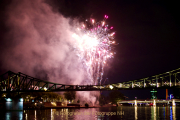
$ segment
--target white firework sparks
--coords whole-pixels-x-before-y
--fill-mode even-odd
[[[103,21],[99,22],[95,22],[94,18],[89,21],[91,22],[87,22],[77,29],[84,34],[80,35],[74,34],[72,35],[74,39],[75,37],[76,43],[75,48],[80,59],[84,63],[89,77],[93,83],[93,84],[98,85],[96,84],[101,85],[102,79],[103,81],[104,68],[107,63],[107,59],[112,58],[114,54],[112,51],[112,45],[115,44],[115,41],[113,41],[115,32],[111,32],[112,27],[109,28],[105,21],[108,17],[109,16],[105,15],[105,19]]]

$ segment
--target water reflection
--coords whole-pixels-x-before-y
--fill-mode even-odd
[[[153,107],[154,111],[154,120],[156,120],[156,106]]]
[[[176,109],[175,108],[177,107],[173,106],[172,109],[173,116],[173,120],[176,120]]]
[[[147,107],[145,107],[145,119],[147,120]]]
[[[137,106],[135,106],[135,120],[139,119],[138,118],[137,113]]]
[[[36,120],[36,109],[35,111],[35,120]]]
[[[19,120],[23,120],[23,111],[18,112],[12,111],[8,112],[7,112],[3,115],[5,115],[5,120],[14,120],[12,119]],[[2,119],[2,116],[1,117]]]
[[[158,112],[157,116],[161,115],[159,113],[159,106],[158,108]]]
[[[165,107],[166,111],[165,113],[166,117],[166,119],[170,120],[169,119],[169,107]]]
[[[170,107],[170,120],[174,120],[173,119],[172,107]]]
[[[153,108],[155,107],[151,107],[151,119],[153,120],[154,118],[154,109]]]
[[[151,120],[166,119],[175,120],[179,118],[180,118],[180,114],[178,114],[175,113],[177,112],[179,113],[180,109],[180,107],[173,107],[169,106],[163,107],[142,107],[144,106],[138,107],[126,106],[122,106],[120,107],[112,107],[92,108],[87,108],[89,109],[83,108],[76,108],[69,109],[65,108],[61,109],[57,109],[29,110],[24,110],[20,112],[14,112],[16,111],[10,112],[5,112],[0,114],[3,117],[0,119],[9,120],[28,120],[32,119],[37,120],[82,120],[102,120],[106,119],[110,120],[119,119],[136,119],[134,120],[141,119],[153,119]],[[108,116],[107,114],[108,112]]]

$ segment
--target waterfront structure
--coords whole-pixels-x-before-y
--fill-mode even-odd
[[[147,105],[151,105],[155,107],[156,105],[160,103],[160,104],[164,104],[169,105],[176,106],[176,103],[180,103],[180,99],[176,99],[166,100],[152,99],[148,100],[122,100],[117,102],[118,105],[124,104],[124,103],[128,104],[126,103],[134,105],[135,107],[139,105],[137,104],[141,105],[143,104]]]

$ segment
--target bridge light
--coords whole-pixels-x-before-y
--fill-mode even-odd
[[[20,102],[23,102],[23,98],[20,98]]]
[[[13,100],[11,98],[7,98],[6,101],[9,102]]]
[[[45,86],[44,88],[45,92],[47,89]]]
[[[134,104],[136,108],[137,106],[137,101],[135,99],[135,104]]]
[[[109,87],[112,91],[113,87],[111,84]]]
[[[173,98],[172,105],[175,106],[175,100]]]
[[[154,100],[153,105],[155,108],[156,105],[156,101]]]

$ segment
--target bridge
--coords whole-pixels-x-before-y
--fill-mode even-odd
[[[173,107],[174,105],[175,107],[176,103],[180,103],[180,99],[175,99],[167,100],[155,99],[152,99],[148,100],[122,100],[117,102],[117,104],[119,104],[120,105],[125,103],[126,104],[132,104],[133,107],[133,105],[136,106],[139,104],[139,105],[144,104],[149,105],[147,104],[153,103],[153,106],[156,106],[157,103],[162,104],[170,105],[169,104],[171,103]]]
[[[180,68],[173,70],[164,73],[151,76],[139,79],[123,82],[113,84],[97,85],[68,85],[50,82],[48,81],[38,79],[27,75],[20,72],[19,73],[15,73],[11,71],[9,71],[5,73],[0,76],[0,92],[2,93],[9,92],[7,93],[16,92],[43,92],[72,91],[94,91],[113,90],[122,90],[141,89],[154,89],[152,88],[158,89],[162,88],[166,89],[173,88],[180,88]]]

